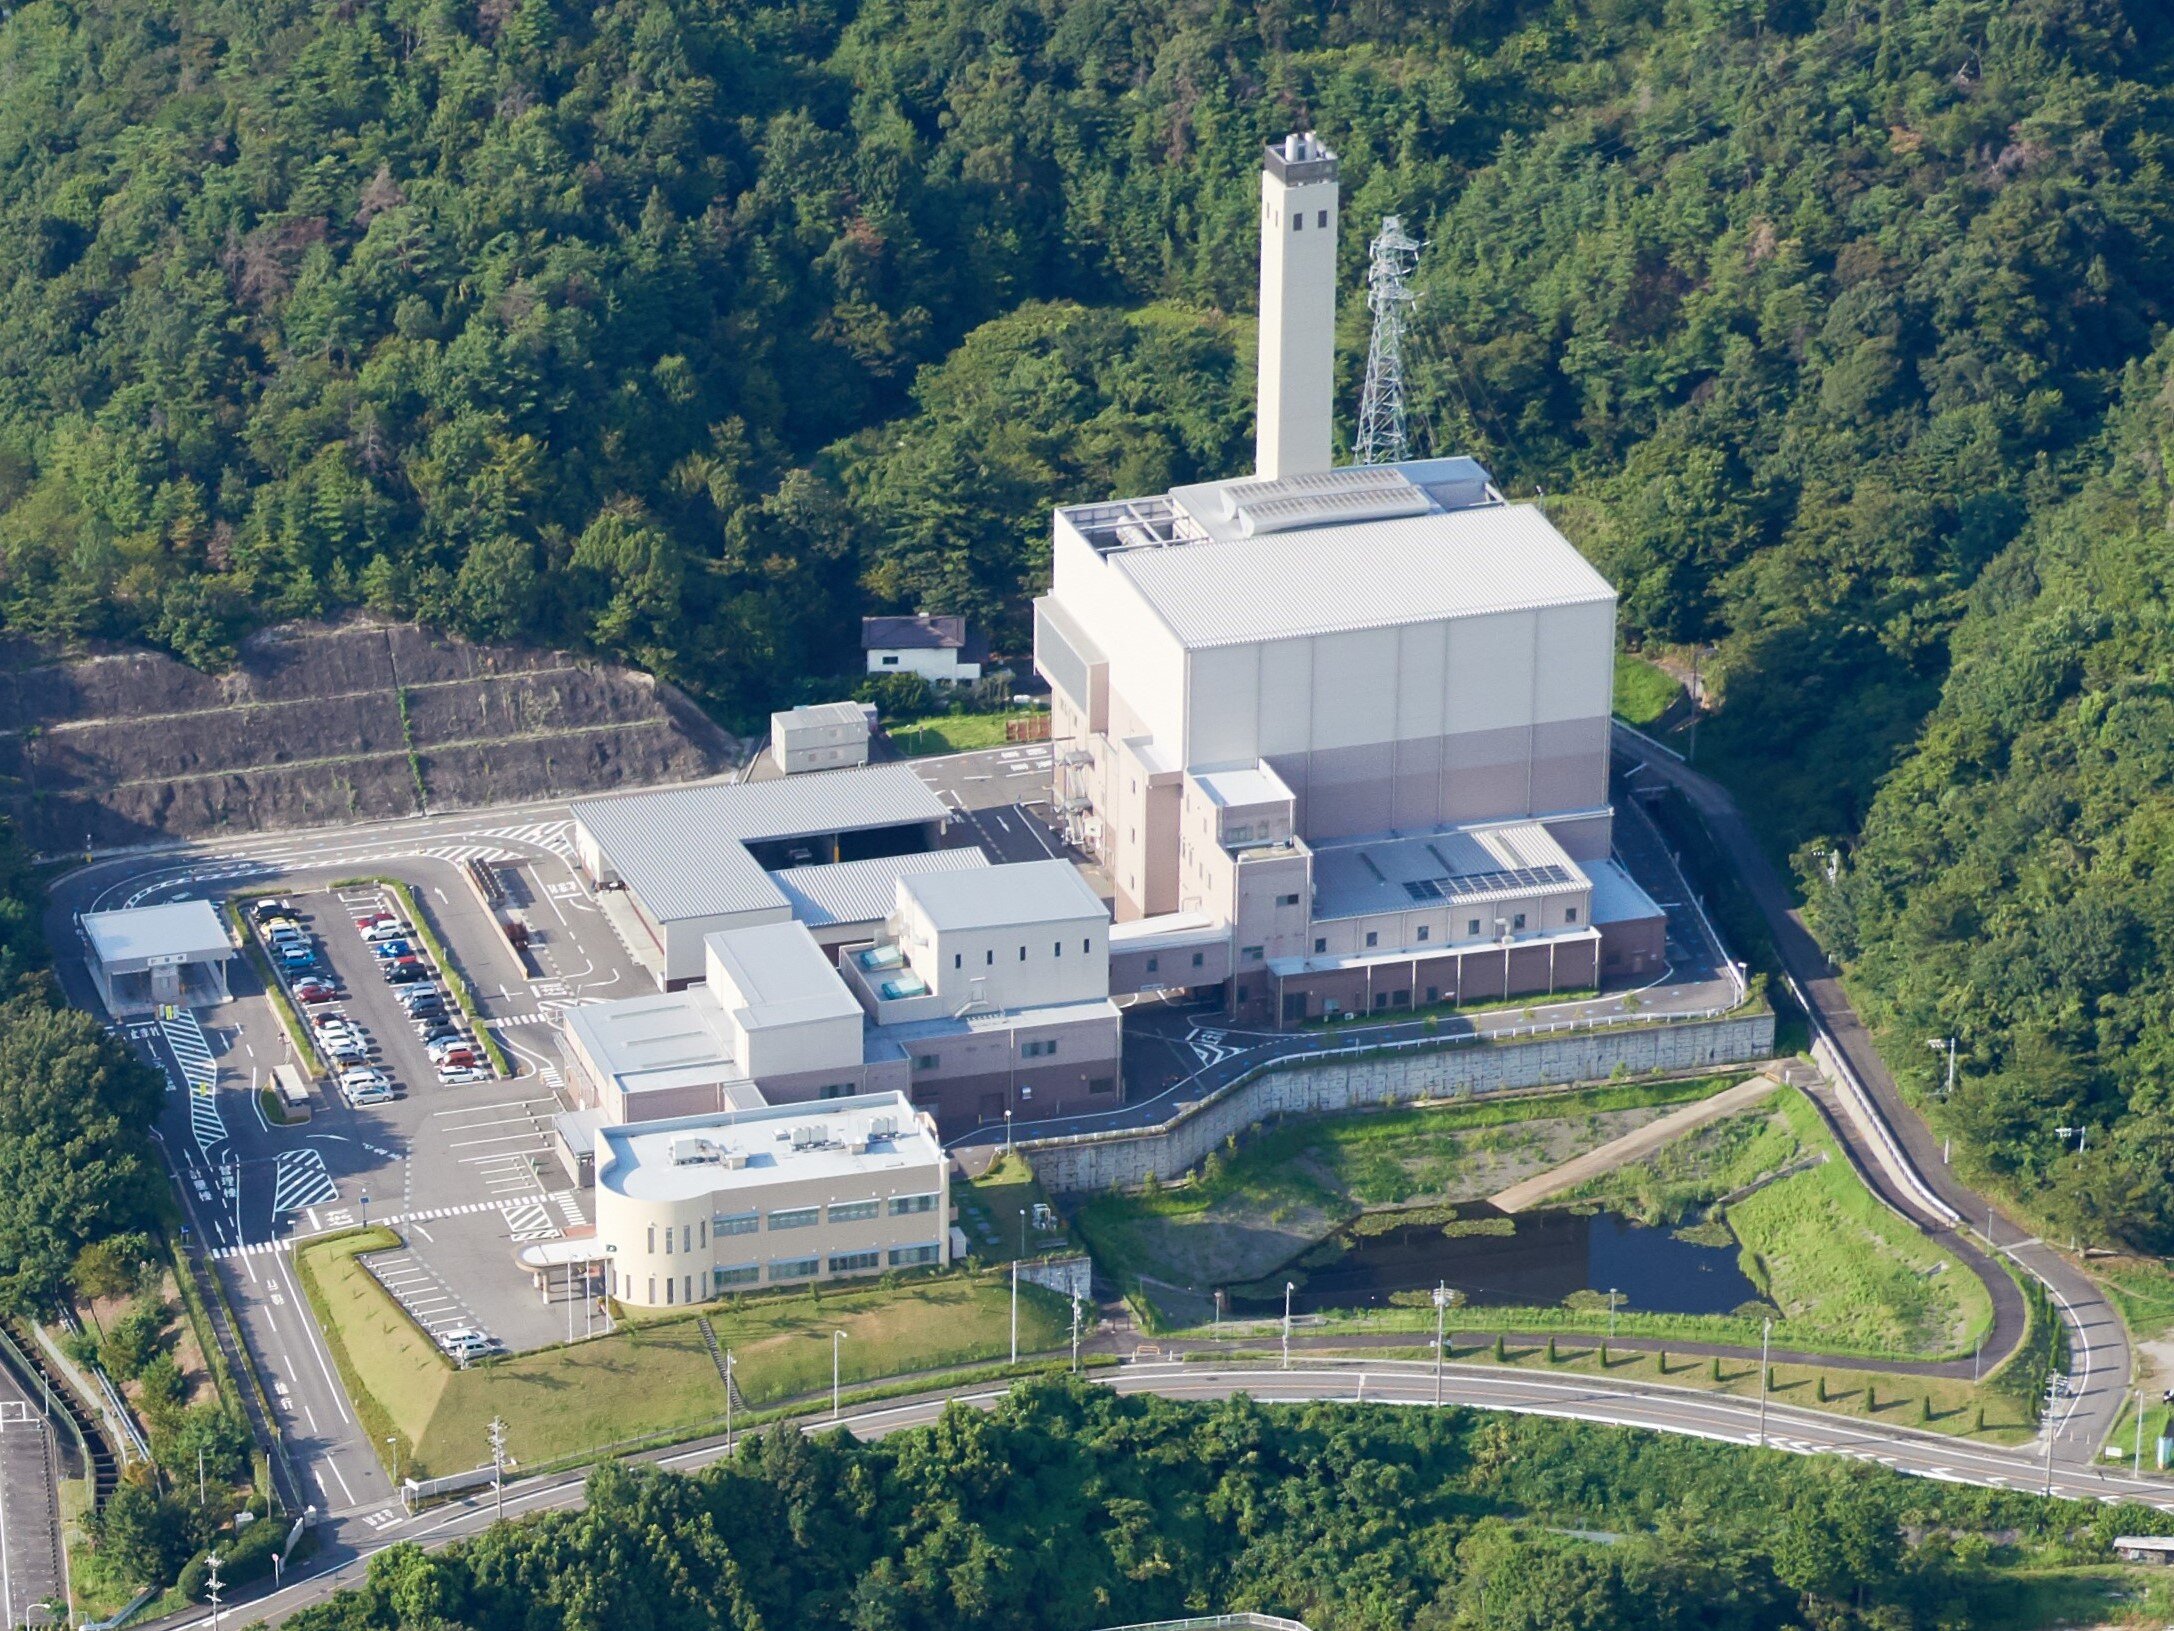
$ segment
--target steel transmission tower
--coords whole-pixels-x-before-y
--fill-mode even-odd
[[[1371,246],[1367,301],[1373,320],[1356,446],[1356,464],[1370,465],[1402,461],[1410,456],[1401,363],[1402,340],[1408,312],[1417,297],[1408,284],[1422,246],[1405,233],[1397,216],[1386,216]]]

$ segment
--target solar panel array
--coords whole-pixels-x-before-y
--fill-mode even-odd
[[[1576,882],[1574,874],[1563,866],[1550,864],[1538,867],[1491,871],[1406,881],[1403,886],[1414,901],[1451,901],[1500,892],[1530,889]]]

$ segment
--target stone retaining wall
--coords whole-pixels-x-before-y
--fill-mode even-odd
[[[1045,1188],[1054,1193],[1076,1193],[1176,1178],[1224,1141],[1278,1115],[1325,1113],[1425,1099],[1448,1099],[1542,1086],[1607,1080],[1619,1067],[1631,1075],[1674,1074],[1763,1060],[1773,1052],[1774,1018],[1769,1011],[1696,1022],[1616,1029],[1478,1046],[1429,1039],[1340,1058],[1304,1057],[1273,1063],[1159,1126],[1019,1142]]]

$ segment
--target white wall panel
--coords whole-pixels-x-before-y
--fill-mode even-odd
[[[1398,629],[1320,635],[1314,638],[1312,747],[1315,752],[1391,740],[1399,642]]]
[[[1449,733],[1523,726],[1529,723],[1534,672],[1535,618],[1526,611],[1459,619],[1450,630],[1448,675],[1447,726]]]
[[[1611,711],[1614,644],[1614,610],[1611,604],[1602,603],[1551,608],[1538,612],[1540,658],[1535,716],[1537,723],[1605,716]]]
[[[1192,765],[1249,764],[1260,756],[1258,724],[1262,648],[1252,645],[1205,648],[1191,653],[1190,718],[1187,733],[1186,762]]]
[[[1260,647],[1259,694],[1260,758],[1301,754],[1309,750],[1312,709],[1314,655],[1312,641],[1301,639],[1276,642]]]
[[[1439,736],[1443,731],[1447,644],[1442,623],[1410,626],[1399,630],[1398,686],[1395,701],[1395,734],[1398,739],[1409,740]]]

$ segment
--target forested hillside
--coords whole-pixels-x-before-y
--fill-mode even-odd
[[[867,1444],[778,1426],[730,1464],[685,1477],[607,1465],[590,1478],[587,1509],[502,1526],[445,1553],[397,1544],[372,1559],[366,1585],[293,1617],[295,1631],[637,1626],[645,1630],[1070,1631],[1242,1609],[1301,1618],[1318,1631],[1732,1631],[1797,1626],[1843,1631],[2056,1623],[2056,1611],[2096,1608],[2093,1593],[2061,1601],[2031,1579],[2045,1563],[2101,1562],[2121,1524],[2162,1526],[2160,1515],[1931,1483],[1834,1459],[1809,1459],[1576,1423],[1444,1410],[1181,1404],[1053,1381],[1022,1384],[990,1413],[957,1405],[937,1424]]]
[[[1622,586],[1629,637],[1713,646],[1726,697],[1706,741],[1779,848],[1856,834],[1893,770],[1852,895],[1821,911],[1899,1027],[1975,1028],[1962,1132],[2026,1182],[2079,1180],[2050,1200],[2135,1241],[2174,1240],[2157,1203],[2135,1196],[2163,1072],[2126,1039],[2165,1029],[2166,955],[2148,845],[2123,812],[2166,774],[2128,687],[2165,680],[2078,586],[2117,581],[2139,617],[2165,584],[2142,497],[2128,546],[2103,538],[2079,492],[2114,463],[2116,387],[2163,335],[2174,278],[2174,17],[2156,0],[1371,0],[1340,7],[1178,0],[30,0],[0,26],[0,621],[37,636],[143,638],[215,667],[253,624],[362,605],[476,636],[582,647],[655,669],[739,724],[849,665],[858,613],[919,607],[970,612],[1014,645],[1046,567],[1046,505],[1242,468],[1249,438],[1256,142],[1313,126],[1345,155],[1345,404],[1355,403],[1365,234],[1391,210],[1428,240],[1411,368],[1423,447],[1477,451],[1512,490],[1534,492]],[[2053,1163],[2044,1133],[2070,1106],[2110,1134],[2092,1163]],[[2036,614],[2055,611],[2028,684],[1982,654]],[[2009,745],[2079,751],[2087,718],[2096,761],[2017,781]],[[1996,668],[2029,697],[1960,749]],[[2017,868],[2006,907],[1931,872],[1969,857],[1985,880]]]
[[[1972,1073],[1943,1116],[2000,1171],[2041,1196],[2059,1222],[2163,1252],[2174,1242],[2174,667],[2174,344],[2130,370],[2110,435],[2109,465],[2073,500],[2049,512],[1979,577],[1953,641],[1954,667],[1916,753],[1880,792],[1853,865],[1811,903],[1824,940],[1862,967],[1904,1046],[1921,1034],[1961,1035]]]

